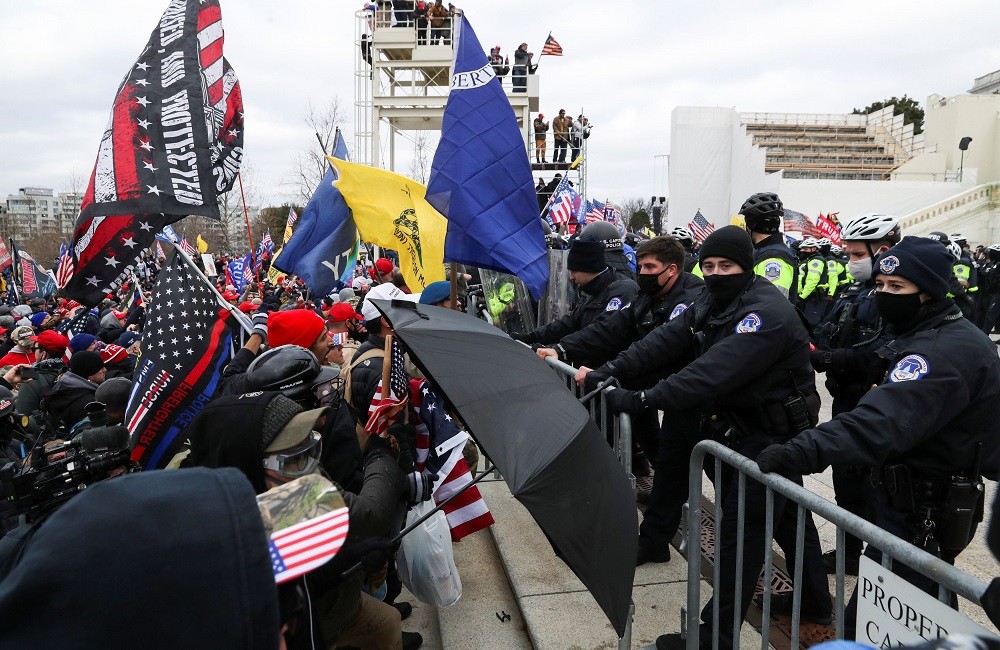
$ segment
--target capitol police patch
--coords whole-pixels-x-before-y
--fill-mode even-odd
[[[900,262],[896,256],[891,255],[881,259],[879,262],[879,269],[882,274],[892,274],[899,265]]]
[[[778,279],[781,273],[781,266],[780,262],[771,260],[764,264],[764,276],[767,280],[772,281]]]
[[[743,317],[743,318],[738,324],[735,329],[735,333],[749,333],[758,332],[762,325],[762,321],[758,313],[752,312]]]
[[[683,313],[688,307],[688,305],[683,303],[678,303],[680,304],[676,305],[670,314],[668,320],[671,320]]]
[[[615,297],[610,300],[607,304],[605,310],[606,312],[617,311],[621,309],[623,305],[621,298]]]
[[[912,354],[903,358],[893,367],[888,376],[889,381],[894,383],[908,381],[919,380],[929,372],[929,365],[927,359],[920,355]]]

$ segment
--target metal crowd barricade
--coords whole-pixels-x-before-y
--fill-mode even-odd
[[[612,388],[608,387],[589,401],[587,406],[591,416],[598,425],[599,429],[611,443],[612,448],[626,473],[634,489],[636,481],[631,467],[632,435],[630,416],[626,413],[611,415],[603,405],[603,394]],[[546,362],[559,374],[564,376],[568,388],[578,399],[585,394],[584,388],[577,386],[574,377],[579,369],[552,358],[546,358]],[[633,602],[630,607],[629,617],[624,634],[619,640],[619,650],[629,650],[631,646],[631,636],[635,607]]]
[[[981,607],[980,597],[987,587],[986,583],[818,496],[778,474],[762,474],[754,461],[715,441],[702,441],[693,449],[689,467],[689,493],[685,537],[688,567],[686,617],[684,621],[687,632],[686,648],[696,650],[699,646],[701,569],[702,475],[706,456],[714,455],[715,503],[715,549],[719,548],[718,538],[721,529],[722,503],[720,496],[722,464],[727,464],[739,473],[738,494],[738,535],[742,537],[745,514],[745,490],[747,478],[765,484],[765,537],[763,609],[761,631],[761,648],[767,650],[769,644],[774,522],[774,492],[797,504],[797,522],[795,543],[796,557],[792,576],[794,584],[800,584],[804,543],[804,523],[806,513],[814,513],[836,526],[836,563],[834,611],[836,638],[844,639],[845,583],[845,534],[850,533],[883,552],[882,567],[891,570],[894,559],[939,583],[938,600],[948,604],[954,593]],[[798,648],[801,613],[801,589],[793,589],[790,648]],[[740,611],[740,580],[736,579],[733,639],[738,643],[742,621],[738,619]],[[718,598],[713,600],[713,631],[729,622],[719,621]],[[720,563],[717,554],[713,561],[712,585],[720,585]],[[737,575],[742,573],[743,548],[741,543],[737,548]],[[718,633],[713,632],[713,650],[718,649]]]

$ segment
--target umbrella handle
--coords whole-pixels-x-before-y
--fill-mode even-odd
[[[607,387],[617,385],[619,381],[614,377],[609,377],[608,379],[601,383],[592,391],[579,398],[579,401],[583,404],[585,404],[592,400],[595,396],[601,392]]]
[[[495,470],[495,465],[491,462],[488,467],[480,474],[475,477],[472,481],[453,494],[447,499],[428,512],[396,535],[390,542],[393,545],[397,544],[400,540],[442,509],[453,500],[470,488],[478,483]],[[358,562],[341,574],[341,579],[346,579],[362,568],[362,562]]]

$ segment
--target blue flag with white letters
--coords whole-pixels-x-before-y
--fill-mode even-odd
[[[338,282],[345,282],[352,276],[357,262],[359,247],[359,235],[350,210],[339,190],[333,185],[337,179],[333,169],[329,168],[298,220],[295,230],[274,263],[275,267],[285,272],[299,276],[317,296],[328,295],[337,288]],[[341,160],[349,160],[347,148],[341,133],[338,128],[332,156]]]
[[[242,293],[248,283],[252,280],[253,274],[253,263],[251,254],[247,253],[245,256],[233,259],[228,265],[230,276],[236,291]]]
[[[443,118],[441,138],[434,158],[426,195],[427,201],[449,220],[444,255],[446,260],[518,275],[536,299],[544,293],[549,275],[547,254],[526,144],[513,110],[469,22],[463,17],[456,17],[458,24],[451,86]]]

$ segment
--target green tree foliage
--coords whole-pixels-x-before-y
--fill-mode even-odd
[[[634,232],[638,232],[647,227],[651,227],[651,217],[645,209],[639,209],[631,214],[629,218],[629,229]]]
[[[922,132],[925,114],[924,109],[920,107],[918,102],[904,94],[902,98],[898,98],[894,96],[886,100],[875,102],[862,109],[855,108],[851,114],[870,114],[885,108],[889,106],[893,106],[894,115],[902,114],[904,117],[904,124],[913,124],[913,133],[916,135]]]
[[[252,224],[252,228],[257,238],[262,237],[265,231],[269,230],[274,241],[276,248],[281,246],[284,231],[290,209],[294,208],[297,214],[301,215],[303,207],[299,205],[289,204],[286,203],[280,206],[275,206],[263,208],[254,220]]]

